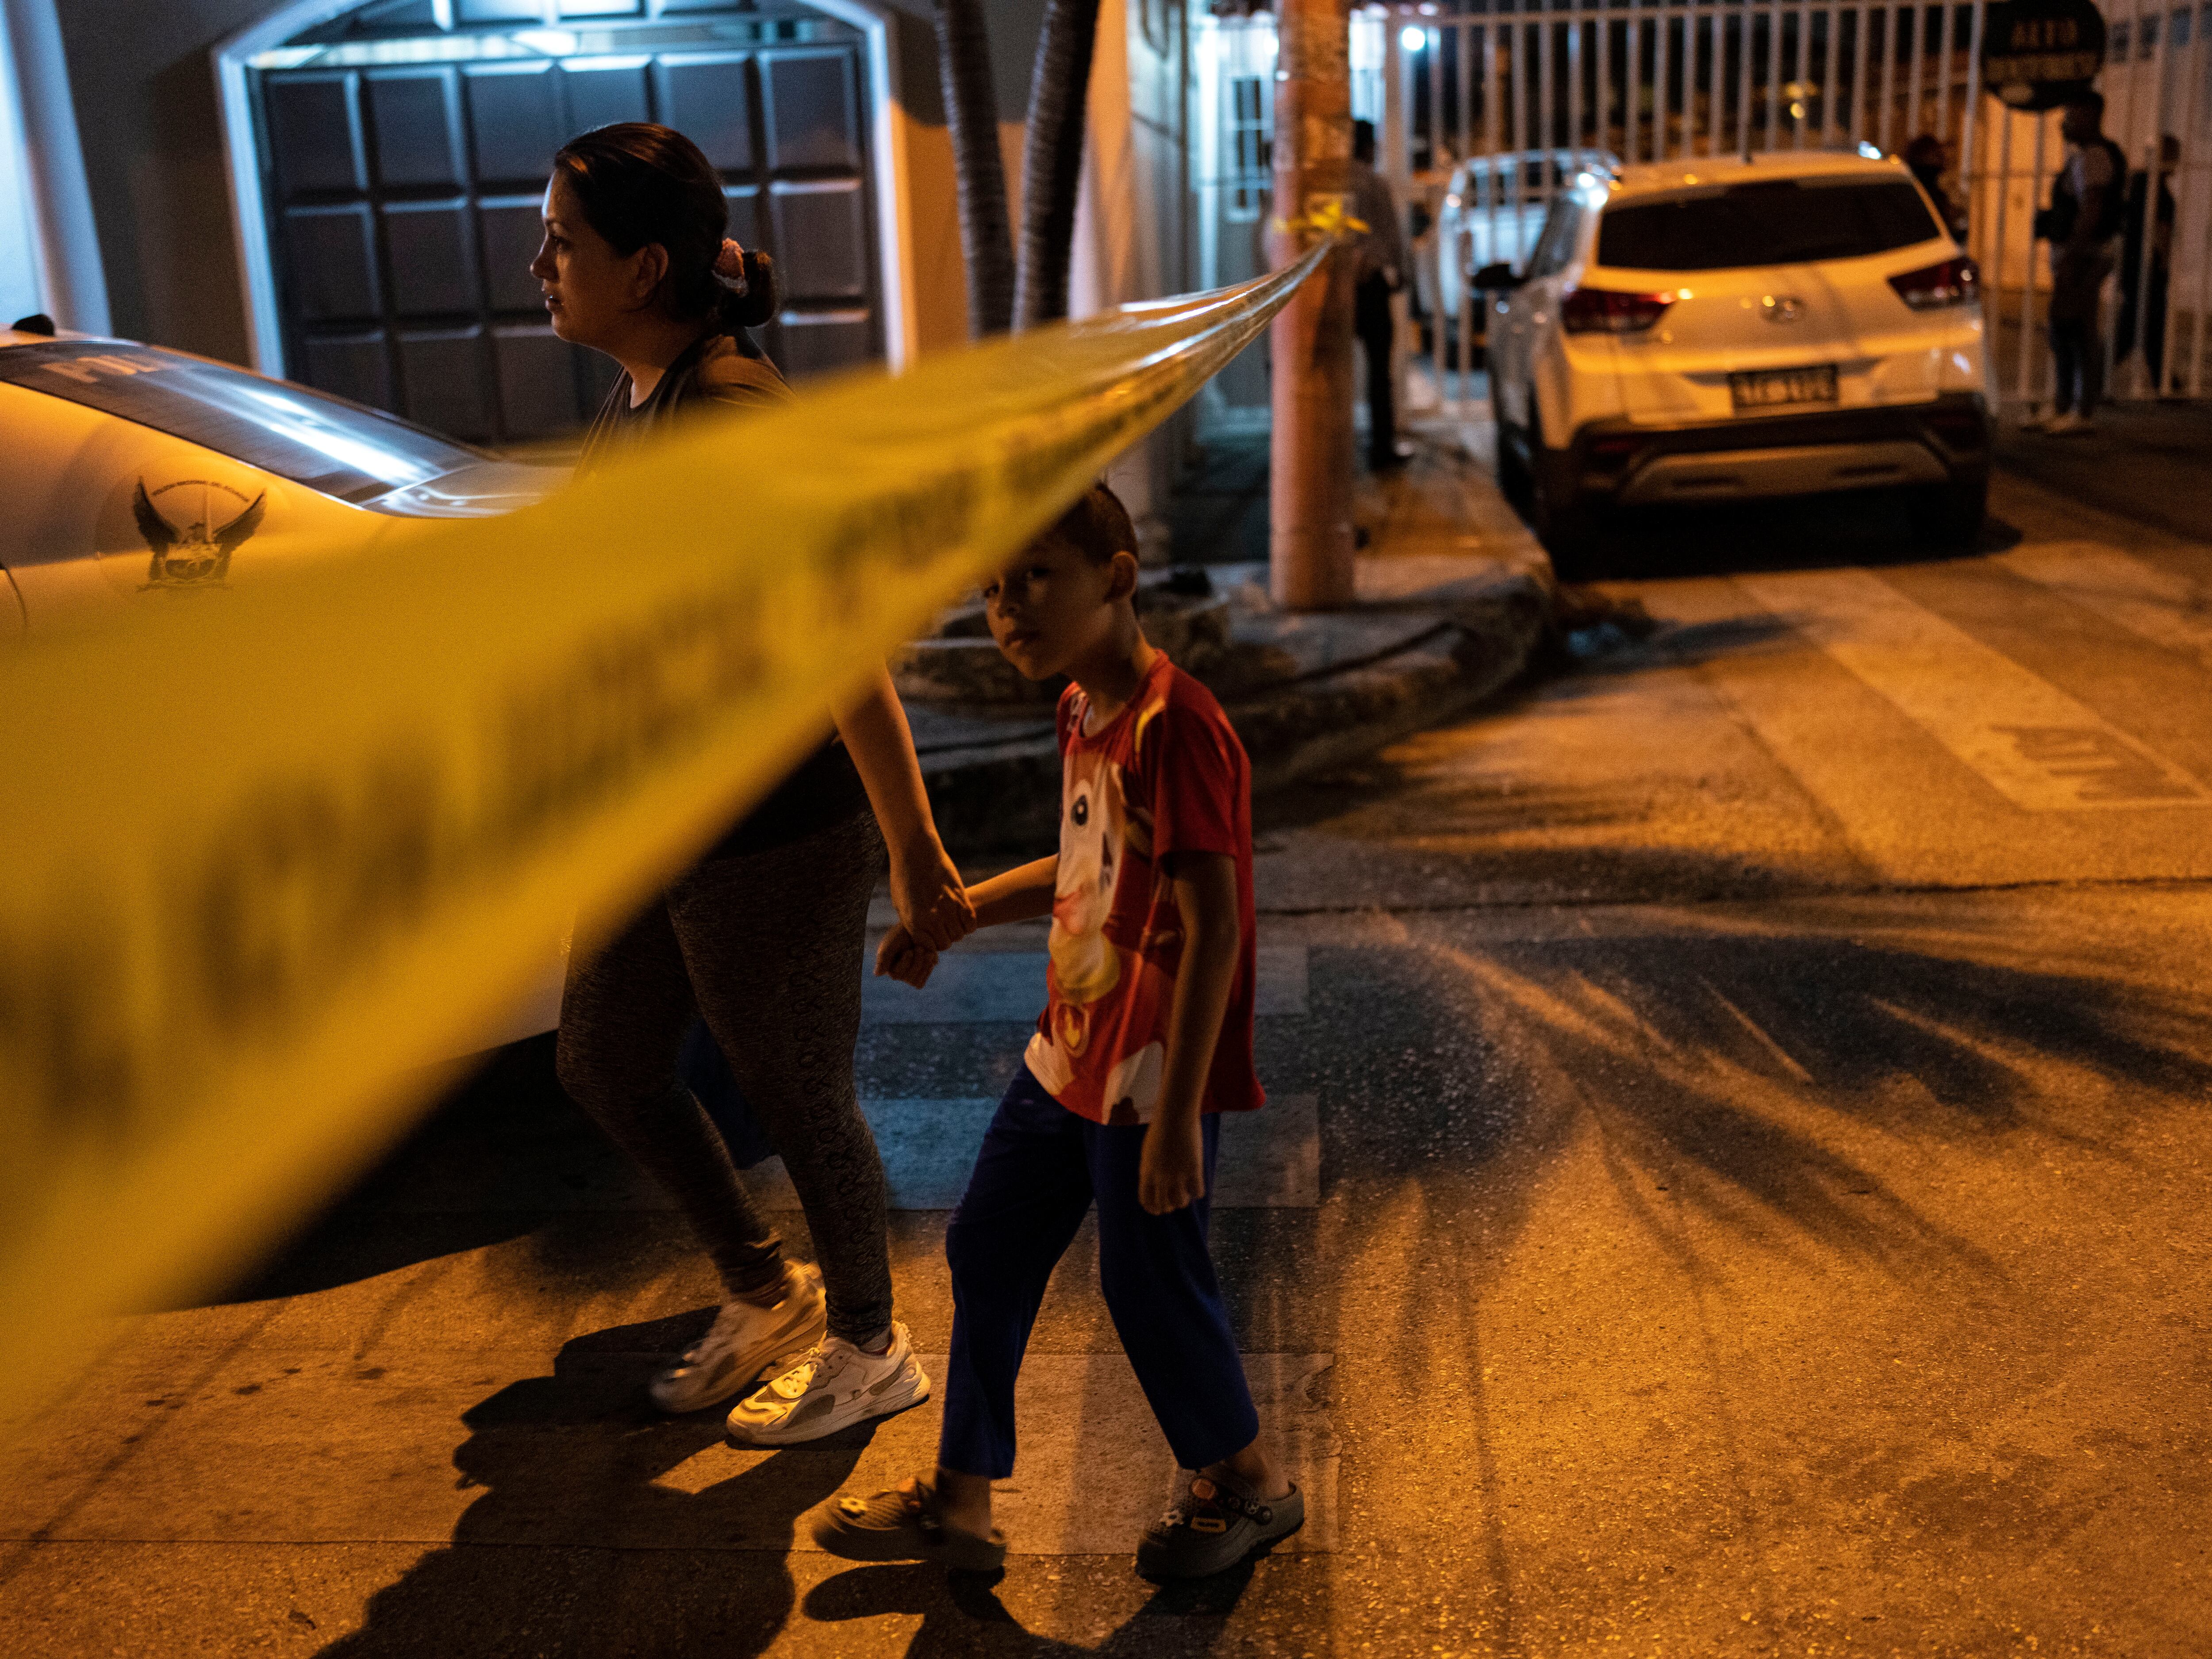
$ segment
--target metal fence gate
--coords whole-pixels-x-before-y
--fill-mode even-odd
[[[2046,254],[2033,241],[2033,219],[2064,157],[2058,114],[2022,115],[1983,94],[1979,70],[1987,0],[1897,4],[1852,0],[1618,0],[1584,4],[1430,0],[1391,6],[1384,37],[1382,162],[1405,203],[1423,206],[1432,226],[1457,164],[1474,157],[1524,155],[1482,201],[1494,257],[1519,263],[1552,193],[1585,149],[1608,152],[1623,164],[1862,145],[1891,155],[1925,134],[1945,147],[1947,190],[1968,214],[1967,246],[1984,268],[1986,312],[2005,398],[2028,405],[2045,399],[2051,370],[2043,324],[2048,285]],[[2106,131],[2130,156],[2130,186],[2160,204],[2150,226],[2154,252],[2107,286],[2104,331],[2113,396],[2203,395],[2212,257],[2212,3],[2116,0],[2107,11]],[[1436,384],[1448,409],[1465,404],[1474,316],[1465,295],[1429,336]],[[2163,346],[2163,387],[2145,365]],[[2132,354],[2123,335],[2138,318]],[[1432,241],[1416,258],[1434,263]]]

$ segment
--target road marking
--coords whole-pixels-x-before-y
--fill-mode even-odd
[[[1016,1398],[1018,1464],[1014,1477],[994,1486],[994,1517],[1017,1554],[1127,1556],[1164,1506],[1176,1474],[1175,1462],[1124,1354],[1117,1351],[1077,1354],[1030,1353],[1024,1364]],[[1262,1353],[1243,1355],[1249,1387],[1285,1472],[1306,1494],[1307,1524],[1279,1549],[1287,1553],[1325,1553],[1335,1551],[1338,1452],[1322,1396],[1334,1356]],[[920,1355],[934,1391],[927,1405],[878,1425],[855,1461],[846,1436],[833,1437],[832,1449],[793,1448],[771,1453],[716,1444],[681,1462],[651,1483],[663,1493],[708,1494],[771,1462],[789,1482],[792,1466],[808,1462],[853,1465],[837,1488],[862,1493],[888,1486],[935,1462],[945,1357]],[[815,1548],[803,1526],[789,1541],[799,1551]],[[774,1547],[773,1540],[744,1539],[737,1547]]]
[[[955,951],[942,957],[927,988],[920,990],[869,974],[863,981],[863,1021],[873,1024],[1034,1023],[1042,1011],[1047,956],[1042,951]],[[1304,1016],[1308,1012],[1308,967],[1305,946],[1262,947],[1256,953],[1255,1013],[1263,1016]]]
[[[861,1103],[881,1152],[890,1189],[890,1208],[897,1211],[939,1211],[954,1208],[963,1191],[984,1131],[998,1103],[993,1097],[942,1099],[878,1099]],[[1256,1113],[1227,1115],[1223,1122],[1213,1200],[1216,1208],[1314,1208],[1319,1205],[1319,1144],[1316,1096],[1275,1095]],[[757,1203],[773,1209],[797,1208],[798,1201],[781,1158],[770,1158],[745,1173],[744,1182]]]
[[[2080,702],[1867,572],[1842,570],[1733,579],[1769,611],[1785,619],[2016,805],[2034,811],[2205,805],[2212,799],[2199,782]]]
[[[1998,556],[1995,562],[2151,642],[2192,657],[2212,670],[2212,590],[2185,576],[2098,543],[2076,542],[2026,546]]]

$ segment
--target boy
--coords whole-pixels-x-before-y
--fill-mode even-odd
[[[1046,1012],[989,1128],[946,1238],[956,1305],[938,1469],[887,1492],[835,1500],[817,1513],[813,1536],[830,1553],[860,1560],[935,1560],[950,1568],[990,1570],[1002,1565],[1007,1543],[991,1522],[991,1482],[1012,1474],[1015,1377],[1049,1275],[1096,1199],[1103,1291],[1130,1360],[1182,1468],[1197,1472],[1138,1545],[1138,1570],[1152,1577],[1196,1577],[1224,1570],[1303,1524],[1303,1496],[1267,1457],[1206,1244],[1219,1111],[1255,1109],[1264,1100],[1253,1070],[1255,945],[1249,762],[1214,697],[1145,641],[1132,605],[1139,573],[1134,531],[1118,498],[1098,484],[984,587],[989,626],[1003,653],[1029,679],[1071,675],[1057,710],[1064,781],[1060,851],[969,890],[979,927],[1051,915]],[[921,985],[937,957],[896,927],[878,951],[878,971]]]

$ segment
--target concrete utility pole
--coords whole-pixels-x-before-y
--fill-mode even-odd
[[[1294,611],[1340,608],[1353,601],[1352,317],[1353,301],[1350,252],[1340,249],[1280,312],[1272,325],[1271,587],[1276,603]],[[1279,54],[1274,87],[1273,171],[1274,220],[1301,228],[1334,201],[1349,213],[1351,139],[1347,0],[1277,0]],[[1285,265],[1311,244],[1314,231],[1270,229],[1273,264]]]

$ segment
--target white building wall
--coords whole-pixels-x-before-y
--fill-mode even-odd
[[[107,297],[54,0],[0,0],[0,323],[37,311],[49,312],[64,327],[104,334],[110,327]]]

